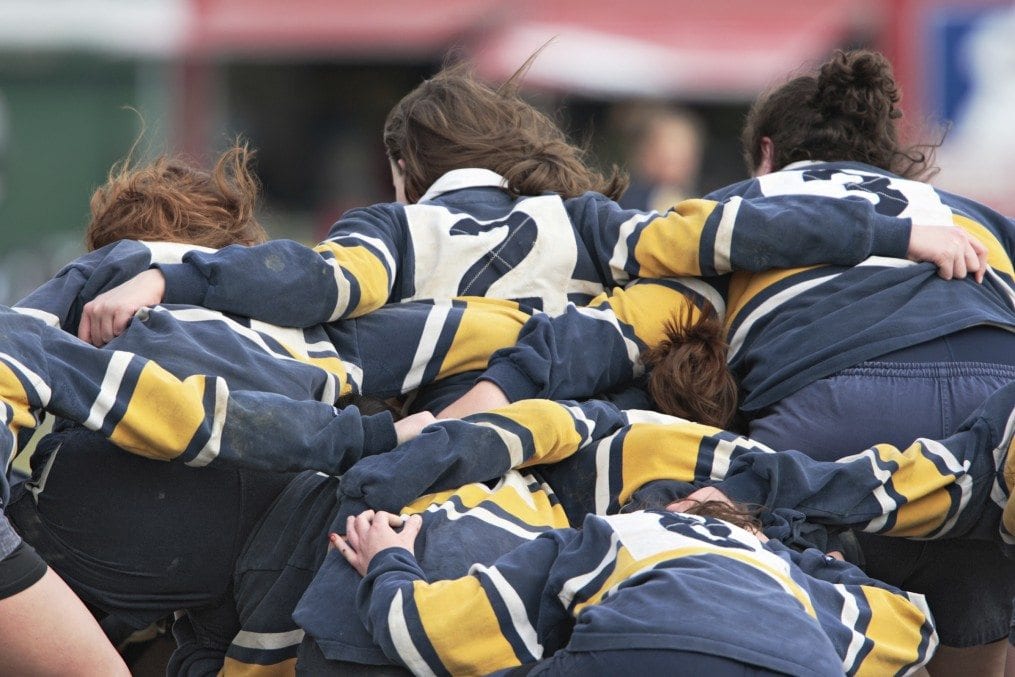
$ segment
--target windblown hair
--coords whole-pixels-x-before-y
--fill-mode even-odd
[[[676,322],[669,324],[666,329],[666,338],[659,344],[644,352],[643,361],[651,369],[647,389],[661,412],[722,428],[728,426],[736,412],[738,387],[726,363],[728,348],[722,323],[710,305],[706,307],[697,320],[693,320],[690,309]]]
[[[253,153],[246,145],[237,144],[222,154],[210,173],[180,157],[161,156],[141,167],[132,167],[129,158],[113,166],[105,184],[95,191],[90,201],[91,217],[85,236],[86,247],[90,251],[122,239],[176,242],[219,248],[231,244],[252,245],[267,241],[267,235],[256,219],[254,213],[260,186],[250,167]]]
[[[780,169],[796,161],[857,161],[888,170],[906,178],[927,179],[938,170],[932,166],[934,151],[939,144],[919,144],[903,149],[898,140],[897,121],[904,115],[898,106],[901,96],[889,62],[882,54],[866,50],[844,51],[840,50],[813,75],[797,77],[759,97],[748,113],[741,140],[748,172],[753,173],[761,163],[761,139],[768,136],[774,144],[773,169]]]
[[[587,191],[597,191],[613,199],[618,199],[628,185],[628,178],[615,167],[608,179],[586,164],[586,151],[569,142],[564,133],[552,120],[521,98],[518,92],[522,78],[535,57],[535,53],[511,78],[496,90],[476,80],[469,66],[463,63],[447,67],[409,93],[394,106],[386,120],[383,137],[388,156],[394,162],[403,161],[406,199],[416,203],[439,177],[454,169],[474,167],[492,170],[505,178],[508,190],[515,195],[537,195],[551,191],[566,198],[579,196]]]

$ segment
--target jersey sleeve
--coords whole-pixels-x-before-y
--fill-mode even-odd
[[[873,675],[906,674],[926,663],[933,654],[937,639],[931,615],[923,595],[908,593],[871,578],[855,565],[832,558],[812,549],[799,553],[773,543],[772,548],[780,550],[810,578],[809,595],[820,603],[815,605],[819,621],[843,662],[843,672],[848,675],[865,674]]]
[[[570,405],[543,400],[525,400],[494,411],[473,415],[461,420],[443,420],[429,426],[416,438],[399,446],[396,450],[381,457],[363,459],[346,473],[339,489],[342,495],[341,514],[347,516],[368,508],[396,512],[422,495],[456,488],[474,482],[483,482],[498,478],[510,469],[557,463],[602,438],[626,423],[627,415],[607,403],[596,401]]]
[[[571,519],[590,513],[602,515],[619,513],[630,503],[635,494],[650,486],[665,483],[679,483],[681,490],[724,478],[733,457],[764,447],[730,432],[651,411],[627,411],[627,424],[585,448],[583,452],[554,465],[541,468],[541,473],[554,490]]]
[[[503,556],[493,566],[474,565],[467,577],[428,583],[418,564],[408,551],[398,548],[387,549],[375,556],[359,590],[358,601],[361,618],[387,656],[418,674],[484,675],[502,669],[537,661],[545,655],[541,637],[549,619],[539,617],[544,590],[557,555],[570,542],[580,536],[572,530],[560,530],[545,534]]]
[[[97,349],[56,328],[19,313],[2,308],[0,322],[7,337],[0,358],[0,398],[10,407],[8,433],[29,431],[38,420],[36,413],[44,410],[101,433],[124,450],[153,459],[180,462],[196,467],[223,464],[282,471],[315,470],[339,475],[364,454],[387,452],[396,442],[390,415],[362,416],[354,406],[339,411],[324,402],[294,400],[277,394],[248,391],[231,392],[223,378],[195,375],[181,380],[152,361],[127,352]]]
[[[731,457],[727,478],[715,485],[734,499],[767,506],[799,510],[811,521],[897,536],[916,537],[996,536],[1000,511],[1004,508],[1010,494],[1005,476],[1015,424],[1015,384],[1010,384],[992,395],[952,436],[943,440],[918,439],[903,450],[884,443],[833,462],[819,462],[797,451],[770,453],[753,451]],[[995,514],[993,519],[985,519],[985,509]]]
[[[910,219],[879,215],[870,201],[862,198],[834,198],[810,195],[775,195],[751,197],[732,196],[720,201],[697,199],[682,201],[663,214],[625,210],[607,199],[575,198],[568,207],[585,243],[596,255],[602,270],[617,284],[639,277],[715,276],[738,270],[754,272],[819,264],[853,265],[872,255],[905,258],[912,224]]]
[[[179,264],[159,264],[166,281],[165,302],[198,305],[281,325],[305,327],[342,318],[360,316],[382,306],[391,295],[400,260],[409,245],[405,240],[404,215],[398,205],[386,204],[348,212],[333,228],[327,240],[312,248],[288,240],[278,240],[251,247],[232,245],[212,253],[191,253]]]
[[[399,395],[453,376],[484,370],[494,352],[517,341],[519,333],[530,316],[511,301],[473,297],[454,300],[390,304],[359,318],[332,323],[327,330],[339,355],[358,366],[360,372],[355,379],[361,392],[378,397]]]
[[[17,311],[39,318],[52,326],[58,326],[71,333],[76,334],[83,306],[99,294],[128,280],[148,268],[151,262],[151,251],[145,244],[133,241],[119,241],[83,255],[65,266],[52,278],[15,304]]]
[[[708,303],[721,314],[725,304],[721,292],[704,280],[681,278],[677,279],[645,279],[601,295],[584,307],[569,305],[561,316],[534,315],[522,329],[515,345],[498,351],[491,357],[489,366],[479,378],[496,384],[511,402],[528,398],[579,399],[610,391],[640,376],[646,369],[641,357],[646,348],[657,346],[664,339],[667,326],[686,320],[696,321]]]

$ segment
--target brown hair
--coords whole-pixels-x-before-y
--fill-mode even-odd
[[[682,513],[723,520],[746,530],[760,533],[762,525],[758,514],[764,509],[761,505],[742,503],[731,499],[727,501],[712,499],[704,500],[692,499],[688,497],[678,497],[668,496],[664,501],[659,494],[647,497],[635,497],[621,507],[621,513],[628,513],[643,510],[668,510],[671,504],[685,500],[691,501],[691,505],[685,509],[680,511]],[[667,479],[660,482],[666,483]]]
[[[682,512],[686,514],[690,514],[719,519],[754,533],[760,533],[762,529],[761,521],[758,516],[761,507],[735,502],[727,503],[723,501],[712,500],[698,501]]]
[[[774,144],[773,169],[779,169],[797,161],[857,161],[891,171],[906,178],[925,179],[937,171],[932,165],[934,149],[941,144],[920,144],[905,148],[899,145],[896,122],[904,115],[898,107],[901,95],[893,75],[891,65],[883,55],[869,50],[840,51],[821,67],[818,74],[798,77],[764,94],[755,101],[747,116],[741,139],[748,172],[753,174],[761,162],[761,139],[768,136]]]
[[[719,427],[726,427],[735,415],[737,404],[737,384],[726,366],[727,346],[723,325],[710,305],[706,305],[697,320],[693,320],[690,308],[681,318],[667,326],[666,337],[660,344],[644,352],[643,360],[651,369],[647,389],[660,410],[664,413]]]
[[[113,166],[106,183],[95,191],[90,201],[91,217],[85,236],[85,244],[90,251],[122,239],[137,239],[186,243],[216,248],[232,244],[254,245],[265,241],[268,237],[253,215],[260,187],[250,168],[253,152],[244,144],[236,144],[220,156],[211,173],[179,157],[161,156],[143,167],[132,167],[129,157]]]
[[[627,187],[628,179],[615,166],[609,179],[590,168],[585,161],[586,151],[570,143],[561,128],[518,95],[521,78],[537,55],[533,55],[508,81],[495,90],[477,81],[468,65],[464,63],[446,67],[431,79],[425,81],[400,100],[389,113],[384,128],[384,143],[389,157],[393,162],[403,161],[406,199],[416,203],[436,180],[452,169],[475,167],[489,169],[504,177],[508,190],[515,195],[537,195],[551,191],[565,197],[576,197],[587,191],[596,191],[616,200]]]

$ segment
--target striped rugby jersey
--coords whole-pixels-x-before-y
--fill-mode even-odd
[[[927,661],[937,641],[923,595],[908,594],[869,578],[856,567],[813,550],[798,553],[776,544],[763,544],[752,534],[720,520],[667,512],[637,512],[606,517],[588,516],[579,529],[552,531],[508,553],[489,566],[475,565],[465,577],[431,583],[408,551],[392,547],[376,555],[362,584],[360,614],[387,655],[421,675],[483,675],[495,670],[536,661],[563,647],[576,651],[647,649],[689,650],[718,655],[794,675],[865,674],[907,674]]]
[[[459,169],[440,178],[416,205],[381,204],[348,212],[334,225],[327,240],[313,249],[285,240],[250,247],[231,246],[214,253],[191,252],[180,264],[158,264],[166,278],[165,302],[199,305],[289,326],[304,326],[367,313],[389,302],[477,296],[511,299],[528,308],[558,315],[569,301],[582,306],[606,289],[623,285],[632,278],[713,275],[736,269],[759,270],[824,262],[851,264],[872,255],[903,256],[908,246],[910,220],[880,214],[864,199],[833,200],[808,195],[683,201],[666,213],[627,211],[596,192],[566,200],[552,194],[514,198],[502,188],[503,178],[485,169]],[[829,231],[818,217],[831,214],[854,228]]]
[[[841,199],[868,199],[881,214],[911,218],[922,224],[958,225],[986,245],[991,269],[981,286],[971,279],[947,281],[938,277],[933,264],[873,257],[854,267],[825,266],[733,275],[729,286],[726,318],[730,343],[730,366],[742,387],[741,409],[753,413],[816,380],[884,354],[976,325],[989,324],[1015,330],[1015,222],[980,204],[862,163],[843,162],[835,163],[799,163],[723,190],[712,196],[720,200],[736,195],[748,200],[760,196],[819,194]],[[839,225],[830,214],[825,224]]]
[[[1013,540],[999,519],[1012,489],[1004,475],[1015,432],[1015,383],[993,396],[960,432],[943,441],[918,440],[903,450],[883,444],[835,462],[820,462],[794,452],[775,452],[742,436],[652,412],[620,411],[603,402],[569,404],[529,400],[460,421],[441,421],[428,427],[418,438],[385,455],[361,459],[342,479],[340,504],[332,528],[341,530],[346,516],[367,508],[423,516],[423,535],[417,543],[418,561],[430,581],[463,576],[473,561],[489,566],[496,557],[554,527],[581,524],[587,514],[614,514],[633,504],[666,505],[702,483],[714,483],[734,498],[766,506],[771,514],[792,514],[834,529],[851,528],[900,536],[986,538],[1000,541],[1011,553]],[[368,644],[356,644],[351,638],[361,633],[342,622],[356,598],[356,574],[337,553],[330,553],[293,617],[332,660],[382,661],[384,656]],[[840,636],[854,638],[835,645],[845,670],[875,674],[902,670],[908,663],[897,655],[891,671],[877,658],[863,658],[857,653],[872,619],[862,614],[846,616],[859,624]],[[901,653],[914,661],[926,659],[927,646],[918,642]],[[881,629],[894,626],[890,610],[873,627]],[[766,524],[779,529],[784,523],[766,518]],[[928,638],[921,629],[914,638]],[[909,629],[922,627],[922,619]]]
[[[299,329],[277,325],[195,306],[165,304],[142,310],[109,347],[157,359],[160,365],[181,379],[196,373],[223,376],[234,390],[262,390],[284,394],[295,399],[316,399],[331,403],[344,394],[367,394],[379,397],[396,396],[447,377],[482,370],[495,349],[513,345],[530,313],[514,301],[476,297],[390,305],[363,317]],[[76,335],[84,304],[156,263],[179,262],[188,252],[213,250],[176,243],[120,241],[84,255],[68,264],[54,278],[17,303],[16,309]]]
[[[438,421],[419,437],[382,456],[362,460],[342,478],[343,514],[355,514],[366,508],[397,512],[419,495],[449,490],[470,482],[492,481],[511,468],[533,470],[549,484],[574,525],[587,514],[613,514],[639,499],[636,495],[657,483],[675,483],[673,498],[690,485],[715,484],[737,500],[774,509],[790,509],[817,523],[903,537],[970,537],[999,539],[1015,544],[998,520],[1012,489],[1004,473],[1015,432],[1015,383],[993,394],[954,435],[943,440],[919,439],[903,450],[884,443],[834,461],[817,461],[798,451],[775,452],[754,440],[726,431],[654,412],[618,410],[601,400],[572,404],[530,399],[459,421]]]
[[[158,360],[160,365],[180,378],[195,374],[212,374],[224,377],[233,390],[261,390],[280,393],[296,399],[315,399],[332,403],[345,394],[369,394],[380,397],[404,394],[418,387],[449,376],[484,369],[490,354],[497,348],[513,344],[529,314],[512,301],[475,298],[394,305],[362,318],[299,329],[280,326],[194,306],[166,304],[140,311],[121,336],[107,346]],[[84,304],[149,267],[154,262],[179,261],[186,252],[211,250],[176,243],[121,241],[84,255],[64,267],[56,276],[17,304],[16,309],[75,334]]]
[[[913,218],[923,225],[954,225],[964,228],[987,246],[990,269],[982,285],[968,279],[947,281],[938,277],[933,264],[873,256],[854,266],[822,265],[763,272],[738,272],[717,278],[678,281],[712,304],[726,320],[730,346],[729,365],[741,386],[740,406],[748,415],[819,379],[878,356],[977,325],[994,325],[1015,331],[1015,224],[1010,220],[974,202],[860,163],[799,163],[777,172],[732,186],[712,195],[718,200],[789,195],[819,195],[830,201],[865,199],[880,213]],[[612,389],[641,369],[640,352],[645,345],[631,340],[632,335],[649,335],[667,321],[680,317],[681,305],[657,302],[651,293],[631,291],[617,302],[607,297],[592,310],[571,309],[562,317],[535,316],[521,333],[518,346],[495,355],[484,378],[497,383],[512,400],[534,397],[572,398]],[[844,226],[831,211],[820,220],[823,228],[834,229]]]
[[[311,469],[340,474],[364,454],[383,452],[395,446],[395,435],[390,415],[361,416],[354,406],[338,411],[331,404],[310,400],[296,400],[271,392],[231,391],[222,377],[199,375],[178,378],[152,360],[124,351],[98,349],[33,317],[0,306],[0,329],[5,337],[0,352],[0,398],[3,402],[0,453],[6,467],[40,421],[42,410],[97,431],[127,451],[156,460],[176,461],[198,466],[220,463],[285,471]],[[9,489],[5,479],[1,487],[5,502]]]

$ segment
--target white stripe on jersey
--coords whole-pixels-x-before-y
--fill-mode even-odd
[[[104,375],[99,394],[94,401],[88,416],[83,425],[92,430],[99,430],[109,412],[116,402],[118,393],[127,368],[133,355],[119,351],[114,351],[111,356]]]

